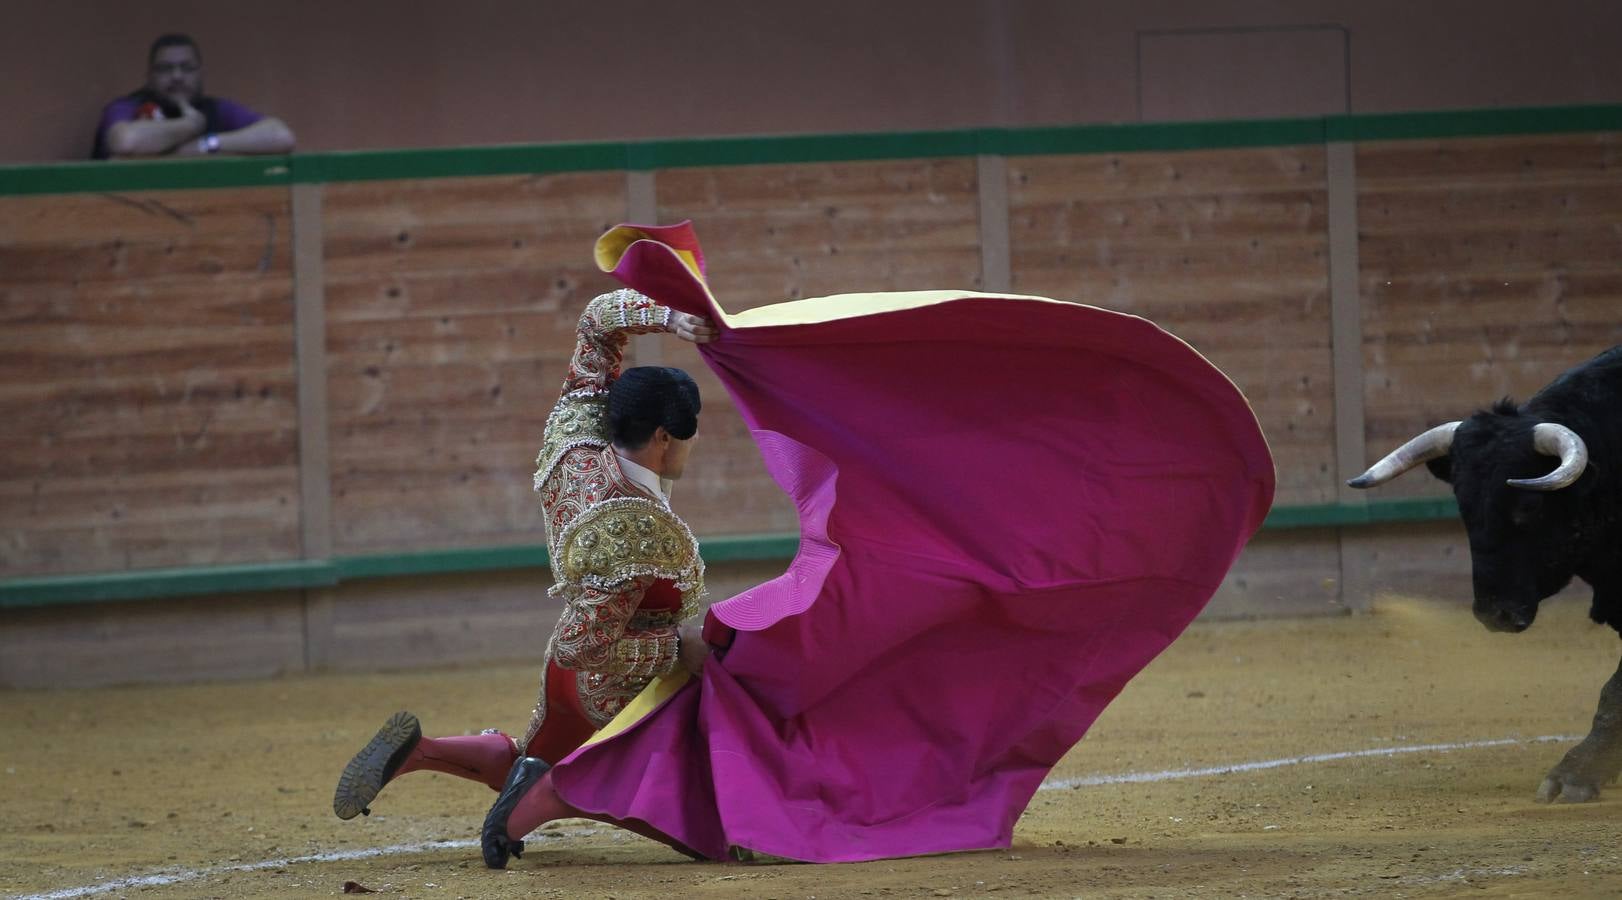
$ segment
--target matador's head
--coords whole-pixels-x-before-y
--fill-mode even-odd
[[[681,477],[697,428],[701,402],[697,383],[683,370],[671,367],[644,366],[625,370],[609,389],[608,415],[615,447],[665,478],[675,479]]]

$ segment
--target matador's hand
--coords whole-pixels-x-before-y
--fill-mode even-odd
[[[708,343],[716,338],[718,332],[709,320],[692,314],[672,311],[667,330],[684,340],[698,344]]]

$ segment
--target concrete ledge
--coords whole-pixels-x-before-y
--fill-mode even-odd
[[[426,669],[507,662],[538,663],[562,607],[546,593],[552,582],[547,571],[514,569],[502,571],[383,575],[315,589],[150,598],[140,603],[87,601],[0,610],[0,690],[80,687],[142,683],[174,683],[283,676],[326,671],[361,672]],[[784,561],[739,560],[710,567],[707,577],[711,599],[725,598],[782,573]]]
[[[515,568],[479,571],[379,573],[316,588],[149,598],[140,603],[79,601],[0,610],[0,690],[274,677],[328,671],[363,672],[516,662],[532,664],[539,660],[561,609],[546,593],[552,581],[545,569]],[[1342,560],[1359,568],[1363,590],[1468,603],[1471,590],[1469,555],[1458,522],[1426,521],[1389,524],[1385,527],[1283,528],[1265,530],[1247,547],[1202,614],[1206,620],[1343,615],[1368,607],[1366,597],[1346,597]],[[711,600],[726,598],[783,572],[785,557],[712,563],[707,574]],[[752,552],[771,547],[764,540],[742,545]],[[410,560],[412,565],[435,558],[425,554]]]

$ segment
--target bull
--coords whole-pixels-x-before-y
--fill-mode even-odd
[[[1592,587],[1591,619],[1622,632],[1622,346],[1615,347],[1563,373],[1520,407],[1506,399],[1465,419],[1438,426],[1412,438],[1347,485],[1364,489],[1382,484],[1423,463],[1440,480],[1451,484],[1468,537],[1471,555],[1475,616],[1491,631],[1522,632],[1532,624],[1542,600],[1558,592],[1576,576]],[[1590,733],[1547,773],[1536,793],[1540,801],[1582,802],[1598,798],[1601,786],[1622,773],[1622,668],[1604,684]]]

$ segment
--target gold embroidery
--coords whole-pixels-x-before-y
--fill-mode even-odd
[[[596,504],[582,511],[558,536],[554,564],[560,581],[606,588],[629,577],[650,575],[675,581],[684,595],[702,592],[703,564],[698,554],[697,543],[684,523],[659,503],[639,497],[616,497]]]
[[[579,322],[577,345],[564,386],[565,395],[581,392],[593,393],[605,391],[618,374],[624,348],[629,335],[661,331],[667,327],[671,311],[636,291],[623,288],[595,298],[588,304]]]
[[[587,717],[595,727],[600,728],[606,725],[652,682],[652,676],[633,678],[595,673],[583,673],[577,682],[578,692]]]
[[[571,396],[562,398],[549,417],[543,435],[543,444],[536,458],[537,470],[534,477],[536,490],[540,491],[556,465],[571,449],[584,446],[605,447],[611,445],[611,431],[607,419],[606,403],[601,397]]]
[[[610,590],[586,588],[570,597],[556,627],[553,639],[553,659],[560,667],[578,672],[636,676],[657,674],[674,665],[676,656],[660,656],[664,635],[657,633],[639,633],[628,630],[627,624],[655,579],[647,576],[630,580]]]

